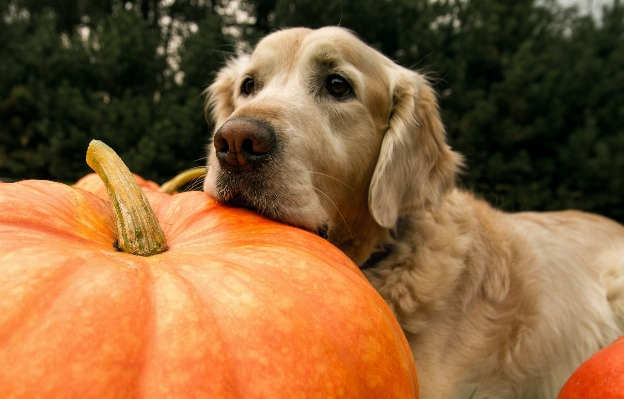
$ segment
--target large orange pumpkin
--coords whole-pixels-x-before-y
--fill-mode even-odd
[[[581,365],[571,376],[561,390],[557,399],[619,399],[624,398],[624,335],[608,346],[602,349],[596,353]]]
[[[115,247],[116,229],[109,203],[88,192],[57,183],[42,181],[27,181],[0,186],[0,398],[359,398],[418,398],[418,387],[410,347],[389,309],[353,263],[325,240],[299,229],[270,221],[248,211],[221,206],[201,191],[174,195],[146,193],[166,236],[169,250],[147,258],[120,252]]]

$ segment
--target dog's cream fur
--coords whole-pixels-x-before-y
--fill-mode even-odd
[[[234,117],[256,118],[275,129],[276,153],[261,169],[237,175],[222,169],[211,148],[204,189],[223,202],[235,197],[264,215],[314,231],[328,231],[329,240],[362,266],[381,247],[391,248],[387,255],[363,272],[395,312],[411,346],[418,370],[422,399],[443,398],[497,398],[553,398],[572,371],[586,358],[624,332],[624,227],[603,217],[577,212],[507,214],[496,210],[474,196],[453,187],[462,158],[447,146],[434,93],[423,75],[398,66],[342,28],[325,28],[317,30],[291,29],[271,34],[259,43],[252,54],[231,60],[208,89],[209,107],[217,127]],[[353,95],[338,100],[327,92],[326,79],[331,74],[343,76],[353,88]],[[254,78],[255,92],[244,96],[240,88],[246,78]]]

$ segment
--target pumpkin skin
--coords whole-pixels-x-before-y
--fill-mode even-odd
[[[624,395],[624,335],[614,342],[597,352],[577,368],[562,388],[557,399],[621,399]]]
[[[103,199],[107,201],[109,200],[106,188],[100,177],[95,173],[90,173],[78,180],[74,185],[74,187],[80,188],[91,192]],[[143,191],[148,192],[158,192],[160,186],[155,182],[147,180],[136,174],[134,174],[135,179]]]
[[[150,257],[139,257],[115,251],[114,221],[109,203],[88,192],[57,183],[40,181],[28,181],[0,185],[0,398],[417,398],[418,388],[411,351],[391,311],[354,264],[344,254],[324,240],[308,232],[268,220],[249,211],[219,205],[203,192],[188,192],[174,196],[158,193],[146,193],[167,237],[169,251]]]

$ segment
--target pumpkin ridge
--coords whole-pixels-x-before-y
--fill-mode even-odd
[[[62,245],[68,248],[84,248],[85,245],[97,247],[101,247],[102,249],[115,251],[114,246],[115,239],[112,236],[110,242],[106,243],[83,237],[82,235],[76,235],[72,232],[52,229],[42,229],[34,223],[23,222],[11,223],[16,228],[4,228],[0,227],[0,233],[4,234],[6,233],[13,234],[31,245],[40,245],[45,246],[45,241],[49,240],[50,236],[54,236],[57,240],[62,240]],[[7,249],[5,246],[3,249]]]
[[[237,280],[241,286],[247,286],[250,281],[254,281],[254,287],[262,286],[266,289],[271,288],[272,281],[266,277],[266,273],[259,273],[258,269],[250,269],[239,262],[231,261],[229,262],[223,262],[219,269],[231,279]],[[176,272],[194,288],[196,292],[202,294],[197,296],[205,304],[213,305],[216,303],[222,303],[223,299],[216,295],[213,290],[207,289],[198,283],[192,282],[198,277],[190,278],[186,276],[187,270],[180,268]],[[223,333],[230,330],[224,324],[226,318],[217,316],[213,311],[209,315],[214,321],[214,328],[218,331],[218,335],[221,343],[228,353],[237,353],[232,349],[236,346],[236,342],[223,338],[232,333]],[[244,378],[237,373],[234,373],[235,380],[233,386],[236,393],[232,398],[265,398],[266,396],[258,392],[253,387],[242,392],[241,387],[249,387],[249,383],[241,383]],[[228,361],[228,369],[235,371],[234,362],[241,362],[233,358]],[[264,297],[254,290],[253,297]],[[207,306],[210,308],[216,308],[213,306]],[[300,320],[306,320],[302,316]],[[257,281],[260,276],[261,281]]]
[[[11,334],[17,336],[24,335],[15,333],[22,330],[26,327],[21,321],[31,319],[30,315],[38,313],[38,317],[44,317],[45,315],[54,304],[54,298],[68,286],[67,282],[72,276],[78,272],[72,265],[74,259],[69,259],[65,260],[61,265],[53,268],[39,265],[36,269],[28,271],[24,273],[16,273],[22,276],[30,276],[30,273],[35,274],[40,269],[52,270],[54,272],[37,282],[37,288],[31,287],[28,294],[28,298],[22,297],[20,303],[12,307],[20,310],[26,305],[27,311],[22,312],[0,322],[0,348],[6,345],[6,335]],[[2,302],[7,300],[5,288],[5,284],[2,284],[5,297],[0,298]],[[0,257],[0,265],[5,264],[5,256]],[[2,268],[3,275],[7,270]],[[27,248],[19,248],[25,252]],[[38,254],[31,256],[38,257]],[[19,255],[26,257],[27,255]],[[2,277],[6,278],[6,274]]]
[[[148,192],[145,195],[157,216],[158,221],[166,237],[170,248],[185,242],[188,237],[204,237],[206,232],[210,230],[206,225],[214,213],[213,210],[220,205],[204,192],[184,192],[172,196],[164,193]],[[180,209],[186,206],[192,206],[193,210],[192,217]],[[213,222],[210,227],[219,227],[218,224]],[[201,239],[200,243],[205,244],[205,239]]]
[[[210,290],[204,290],[193,282],[193,278],[186,276],[182,267],[185,265],[177,265],[179,266],[169,268],[170,273],[174,275],[188,287],[194,288],[188,291],[195,293],[194,297],[197,301],[204,305],[202,314],[211,320],[211,324],[216,331],[215,335],[217,336],[221,347],[223,347],[226,353],[232,353],[232,344],[223,337],[227,335],[222,331],[226,330],[219,323],[219,318],[215,315],[214,311],[206,311],[214,309],[210,305],[219,301],[212,295]],[[232,359],[228,359],[227,366],[221,369],[222,373],[228,377],[225,381],[228,389],[229,397],[234,398],[248,398],[249,396],[243,394],[240,387],[246,385],[241,383],[239,375],[235,372],[236,368]],[[204,296],[210,295],[210,301],[208,302]],[[235,381],[230,381],[233,375]],[[225,373],[223,369],[229,370]]]
[[[344,390],[343,394],[336,397],[353,398],[363,398],[378,399],[372,394],[367,394],[363,387],[366,386],[366,376],[358,375],[348,372],[356,367],[357,359],[350,360],[352,356],[336,336],[328,335],[320,336],[325,329],[327,322],[323,323],[323,317],[319,317],[316,313],[303,310],[308,307],[309,300],[316,296],[306,292],[306,288],[293,284],[286,278],[281,278],[278,283],[270,277],[278,267],[268,264],[266,268],[258,268],[250,269],[239,265],[246,262],[237,251],[232,254],[232,260],[228,262],[222,261],[222,268],[226,270],[229,277],[238,280],[245,286],[250,281],[254,281],[254,287],[262,286],[269,291],[275,290],[271,287],[277,284],[289,292],[279,292],[283,296],[294,300],[293,306],[300,321],[307,326],[306,330],[314,332],[317,341],[322,339],[323,356],[326,360],[330,358],[339,363],[331,370],[332,375],[315,375],[318,383],[318,389],[326,388],[337,372],[341,371],[340,378],[336,381],[342,381]],[[348,281],[353,273],[347,269],[335,268],[331,276],[324,276],[325,280],[334,280],[336,276]],[[219,302],[210,290],[192,282],[198,278],[191,279],[187,278],[196,291],[202,293],[202,297],[210,294],[212,303]],[[266,292],[260,293],[254,290],[253,295],[259,297],[267,297]],[[224,329],[219,322],[220,318],[216,317],[216,328],[220,331]],[[288,314],[288,319],[293,321],[293,312],[280,312],[280,314]],[[309,261],[307,265],[301,268],[306,269],[314,266],[315,261]],[[258,245],[256,249],[263,253],[266,248],[262,245]],[[309,355],[309,348],[304,348],[302,352],[296,352]],[[240,397],[249,398],[251,394],[247,393]],[[360,297],[366,297],[366,292],[360,292]],[[226,347],[232,347],[226,339]],[[246,280],[241,275],[248,276]],[[355,391],[348,391],[356,387]],[[332,388],[328,390],[336,393]],[[313,369],[308,371],[313,374]],[[251,256],[248,252],[245,256]],[[308,368],[314,366],[308,364]],[[292,272],[297,273],[297,269]],[[238,259],[237,263],[234,259]]]
[[[357,374],[351,378],[348,388],[357,387],[357,394],[348,391],[345,397],[352,398],[361,398],[378,399],[379,397],[375,392],[371,392],[370,382],[374,376],[370,374]],[[337,355],[343,365],[345,370],[353,369],[362,359],[353,357],[352,348],[346,349],[341,343],[338,337],[332,335],[328,341]],[[336,268],[335,273],[339,275],[349,285],[357,275],[352,270]],[[366,302],[370,302],[369,306],[373,307],[387,321],[381,309],[374,307],[374,302],[366,295],[369,295],[368,290],[362,290],[363,287],[359,287],[358,297]],[[301,301],[301,295],[290,294]],[[341,319],[336,316],[336,323],[340,324]],[[317,315],[313,314],[314,319],[318,319]],[[335,280],[334,276],[331,280]]]
[[[36,231],[51,236],[59,234],[68,237],[74,237],[92,242],[96,240],[105,245],[109,245],[113,242],[105,243],[104,238],[112,237],[113,221],[107,203],[96,196],[83,190],[75,189],[65,184],[38,180],[28,180],[19,182],[0,185],[0,200],[4,206],[2,215],[0,215],[0,226],[19,226],[30,231]],[[26,214],[20,210],[29,207],[32,211]]]
[[[138,393],[137,398],[144,398],[148,397],[146,393],[149,379],[148,369],[148,365],[153,357],[155,342],[154,334],[149,332],[156,332],[157,321],[157,317],[155,295],[155,278],[151,269],[152,265],[148,263],[144,269],[146,279],[145,290],[148,304],[146,305],[147,315],[143,330],[141,334],[143,341],[143,345],[140,364],[138,367],[138,377],[135,382]],[[110,256],[121,262],[124,261],[116,256]]]
[[[173,349],[178,345],[187,345],[183,338],[189,334],[184,329],[195,329],[196,321],[189,320],[179,324],[183,329],[175,333],[170,332],[171,323],[170,316],[178,316],[182,314],[186,317],[199,315],[201,320],[209,319],[211,331],[216,327],[216,319],[212,313],[208,312],[204,302],[194,289],[194,285],[178,272],[175,260],[162,257],[157,262],[151,257],[146,259],[150,265],[148,273],[150,277],[149,307],[150,311],[149,321],[146,325],[146,331],[156,332],[147,335],[144,353],[144,360],[141,367],[140,386],[141,397],[149,398],[176,397],[183,394],[179,391],[173,390],[163,391],[161,386],[174,385],[180,382],[179,376],[174,375],[184,369],[192,369],[195,375],[200,368],[205,368],[205,372],[198,374],[195,379],[187,378],[178,388],[193,387],[189,390],[200,397],[203,390],[215,390],[215,373],[225,374],[228,378],[224,387],[216,392],[222,396],[226,390],[229,395],[217,397],[241,397],[240,395],[234,396],[229,394],[233,389],[237,390],[238,382],[234,384],[228,383],[232,376],[237,377],[234,366],[230,366],[231,372],[221,373],[222,369],[216,370],[210,370],[211,364],[186,357],[179,358],[175,356],[179,353]],[[176,301],[162,293],[171,291],[170,285],[171,281],[184,287],[176,289],[184,295],[185,310],[183,314],[175,308]],[[159,323],[164,319],[170,320],[165,323],[165,330]],[[202,341],[197,349],[206,348]],[[189,313],[188,303],[194,304]],[[229,348],[220,352],[229,353]],[[167,339],[168,332],[172,339]],[[208,381],[209,385],[201,385]],[[155,385],[152,381],[159,381]]]
[[[331,351],[342,366],[340,370],[344,372],[345,376],[349,377],[349,381],[345,381],[343,376],[345,392],[339,397],[352,398],[363,398],[378,399],[371,396],[365,392],[362,387],[366,385],[365,380],[366,376],[361,374],[354,375],[346,370],[351,370],[355,368],[356,364],[359,359],[353,359],[352,353],[346,350],[343,345],[338,342],[336,335],[328,335],[325,341],[325,348],[328,344],[331,348]],[[322,320],[315,312],[311,316],[318,329],[326,328],[320,322]],[[291,292],[289,296],[304,304],[305,297],[301,296]],[[302,311],[303,306],[297,306],[297,310],[303,320],[307,320]],[[356,394],[348,390],[354,387],[356,388]],[[324,382],[327,384],[328,377]]]

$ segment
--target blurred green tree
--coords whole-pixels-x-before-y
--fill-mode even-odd
[[[0,176],[12,178],[43,178],[72,182],[90,171],[83,160],[90,139],[101,139],[117,150],[132,170],[147,178],[162,182],[180,171],[203,163],[209,131],[203,116],[202,89],[207,86],[225,57],[217,49],[230,42],[222,33],[220,16],[214,11],[211,3],[202,1],[105,1],[75,0],[65,2],[24,0],[4,1],[0,2],[0,39],[4,43],[0,48],[0,153]]]

